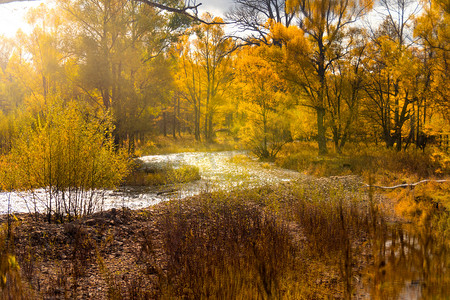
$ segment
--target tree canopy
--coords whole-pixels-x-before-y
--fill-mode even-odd
[[[309,139],[317,141],[320,155],[327,153],[331,143],[339,154],[347,145],[357,143],[383,143],[386,147],[401,150],[414,146],[423,148],[423,137],[440,135],[449,132],[448,7],[444,2],[436,0],[420,3],[403,0],[387,0],[379,3],[380,23],[368,28],[363,19],[372,11],[374,3],[369,0],[254,1],[237,0],[224,19],[209,14],[197,15],[200,3],[179,1],[63,0],[50,7],[41,5],[30,11],[27,20],[34,29],[28,33],[19,31],[14,38],[1,37],[0,66],[1,145],[3,154],[11,150],[17,131],[17,125],[28,118],[42,116],[53,99],[77,104],[86,117],[95,120],[108,115],[112,118],[114,144],[133,153],[136,143],[143,143],[156,135],[192,135],[198,140],[213,142],[219,133],[225,133],[251,147],[262,157],[274,157],[281,146],[290,140]],[[231,23],[241,32],[238,37],[229,36]]]

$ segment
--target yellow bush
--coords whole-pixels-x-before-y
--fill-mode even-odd
[[[124,153],[115,149],[112,136],[113,128],[111,118],[107,115],[96,119],[87,117],[74,102],[62,103],[55,100],[47,109],[35,118],[30,118],[29,125],[23,127],[18,138],[14,141],[11,153],[3,159],[2,166],[4,167],[0,173],[4,188],[9,189],[33,191],[38,188],[44,188],[47,193],[46,205],[48,215],[65,215],[69,217],[91,213],[101,205],[94,196],[101,190],[107,188],[112,188],[119,184],[128,171],[128,163]]]

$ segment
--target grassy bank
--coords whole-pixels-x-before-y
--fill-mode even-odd
[[[349,146],[342,155],[332,153],[318,157],[316,144],[307,142],[296,142],[285,145],[275,164],[281,167],[296,170],[303,173],[319,177],[328,176],[356,175],[361,176],[363,181],[367,183],[389,186],[405,183],[413,183],[425,179],[438,179],[450,177],[450,155],[435,148],[428,148],[425,152],[414,149],[399,152],[379,147],[359,147],[360,151]],[[440,219],[434,222],[441,232],[449,231],[450,225],[448,214],[450,210],[450,183],[430,183],[419,185],[413,189],[378,190],[387,198],[392,200],[384,204],[390,206],[398,216],[412,219],[416,222],[423,224],[426,219]],[[436,210],[441,211],[435,215]]]
[[[369,175],[375,183],[391,185],[406,182],[411,182],[426,178],[438,178],[450,176],[450,155],[436,149],[428,149],[424,153],[420,150],[412,149],[398,152],[394,150],[386,149],[380,146],[366,147],[348,147],[345,152],[341,155],[332,152],[327,155],[318,156],[317,144],[310,142],[296,142],[285,145],[275,163],[281,167],[296,170],[303,173],[317,176],[358,175],[363,176],[367,183]]]
[[[48,224],[42,215],[0,216],[0,290],[0,299],[301,299],[359,298],[398,299],[412,282],[420,288],[423,297],[441,299],[450,293],[449,261],[450,235],[449,184],[428,183],[409,190],[375,193],[361,187],[358,175],[337,177],[304,177],[301,181],[277,186],[205,194],[183,200],[166,202],[141,210],[114,209],[85,216],[64,224]],[[439,176],[438,168],[445,171],[442,161],[425,160],[424,165],[409,166],[411,162],[419,163],[425,154],[406,153],[388,157],[376,152],[349,156],[313,156],[307,143],[291,155],[281,156],[278,163],[296,162],[296,168],[311,166],[303,171],[319,175],[358,174],[366,178],[373,172],[372,177],[383,184],[383,175],[397,180],[418,179],[422,176]],[[132,179],[144,185],[168,183],[168,178],[177,178],[178,183],[193,177],[199,171],[191,167],[151,169]],[[234,162],[245,161],[246,157],[233,157]],[[351,165],[340,167],[343,162]]]
[[[168,165],[150,168],[149,167],[141,169],[140,170],[139,165],[135,165],[131,172],[125,179],[121,185],[128,186],[157,186],[161,185],[170,184],[185,183],[201,179],[199,168],[194,166],[184,165],[176,167],[168,164]]]
[[[23,215],[13,219],[10,238],[5,237],[6,221],[3,216],[3,241],[9,241],[9,246],[2,245],[2,257],[10,257],[0,270],[7,283],[1,286],[5,299],[12,295],[14,299],[76,298],[115,299],[305,299],[342,298],[352,295],[367,295],[368,291],[361,287],[367,265],[374,264],[373,250],[377,244],[375,237],[385,229],[384,218],[370,201],[358,191],[356,183],[310,182],[295,185],[287,185],[280,188],[262,188],[229,194],[221,193],[208,194],[180,201],[171,201],[140,211],[115,210],[99,213],[65,224],[47,224],[42,217]]]

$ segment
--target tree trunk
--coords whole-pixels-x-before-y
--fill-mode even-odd
[[[325,110],[324,108],[316,108],[317,118],[317,127],[318,131],[317,138],[319,150],[319,155],[323,155],[328,153],[326,142],[326,138],[325,133],[326,133],[326,129],[324,124]]]
[[[332,126],[333,140],[336,152],[339,154],[341,154],[341,152],[340,143],[339,143],[341,139],[340,135],[340,131],[336,125],[334,125]]]
[[[163,134],[165,138],[167,136],[167,132],[166,119],[166,112],[163,112]]]
[[[208,120],[209,125],[208,126],[208,141],[211,142],[212,142],[214,133],[213,130],[213,114],[214,113],[210,112]]]
[[[177,116],[178,120],[177,124],[178,132],[178,136],[181,137],[181,124],[180,119],[181,121],[180,106],[180,98],[178,95],[177,100]]]
[[[175,110],[174,108],[173,118],[172,135],[175,140],[177,138],[176,133],[177,119]]]
[[[200,124],[199,117],[199,112],[197,104],[197,103],[195,100],[194,107],[194,135],[196,140],[199,141],[200,139],[200,127],[199,122]]]
[[[128,138],[129,142],[128,140],[128,155],[133,155],[135,150],[135,138],[134,133],[131,133]]]
[[[264,158],[268,158],[269,154],[267,144],[267,136],[268,132],[267,127],[267,121],[266,112],[264,108],[263,115],[263,131],[264,137],[263,142],[262,157]]]

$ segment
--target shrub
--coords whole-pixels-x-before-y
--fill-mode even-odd
[[[124,185],[139,186],[154,186],[167,184],[184,183],[193,181],[201,179],[199,168],[195,166],[185,165],[180,166],[176,168],[167,164],[166,166],[152,169],[153,170],[143,170],[135,169],[126,179],[123,183]]]
[[[289,130],[288,123],[280,117],[276,117],[271,114],[270,120],[263,123],[253,119],[252,122],[241,128],[239,135],[242,143],[246,148],[250,148],[255,155],[262,160],[274,160],[285,144],[292,140],[291,134]]]
[[[51,215],[57,216],[62,221],[65,215],[69,218],[91,213],[102,206],[102,189],[115,187],[127,172],[128,164],[124,153],[115,149],[112,136],[113,128],[111,118],[107,115],[97,119],[91,118],[78,109],[75,103],[71,102],[66,104],[56,101],[49,105],[46,111],[42,112],[35,119],[31,118],[29,124],[22,129],[19,137],[15,140],[10,154],[5,158],[2,165],[6,168],[2,172],[4,188],[29,191],[33,193],[36,189],[41,188],[45,190],[45,199],[40,199],[50,220]]]

